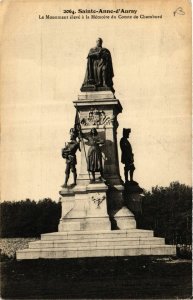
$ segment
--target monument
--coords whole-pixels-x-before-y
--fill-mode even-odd
[[[164,255],[170,255],[175,254],[175,246],[166,245],[163,238],[154,237],[152,231],[148,230],[136,229],[136,221],[133,213],[129,208],[128,197],[131,201],[139,198],[142,191],[137,182],[133,180],[133,173],[135,169],[132,149],[128,140],[130,129],[123,129],[123,137],[120,142],[122,153],[122,162],[125,166],[125,184],[121,178],[119,168],[117,133],[118,123],[118,116],[122,111],[121,103],[115,96],[115,91],[113,87],[113,65],[110,51],[102,46],[102,39],[98,38],[95,47],[90,49],[87,59],[86,74],[77,99],[73,102],[76,114],[75,123],[71,132],[71,140],[62,151],[62,155],[66,160],[65,182],[60,191],[62,209],[62,213],[57,232],[40,235],[42,240],[29,243],[29,249],[17,251],[17,259],[58,258],[107,256]],[[77,177],[76,166],[76,153],[79,148],[81,152],[80,172]],[[70,170],[73,175],[74,181],[72,186],[68,185]],[[130,182],[128,178],[128,172],[130,176]]]

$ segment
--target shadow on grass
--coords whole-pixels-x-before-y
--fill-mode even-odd
[[[7,298],[12,299],[17,298],[22,299],[66,299],[70,298],[111,299],[148,299],[153,298],[158,299],[163,298],[167,299],[178,298],[190,298],[192,289],[191,280],[191,261],[171,263],[167,261],[155,259],[148,257],[116,257],[114,258],[94,258],[46,260],[20,261],[12,260],[8,260],[1,263],[2,282],[1,287],[1,296],[5,299]]]

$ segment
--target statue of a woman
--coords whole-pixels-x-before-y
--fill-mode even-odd
[[[87,140],[90,147],[89,148],[87,156],[87,169],[90,174],[91,172],[92,177],[91,182],[95,182],[95,172],[100,172],[101,176],[100,178],[103,182],[103,173],[102,158],[102,154],[99,145],[103,145],[104,143],[104,141],[100,139],[99,139],[97,130],[95,129],[97,128],[92,128],[89,135],[85,136],[86,135],[82,135],[83,138]]]

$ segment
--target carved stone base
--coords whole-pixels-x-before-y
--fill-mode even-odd
[[[111,100],[112,99],[116,99],[115,95],[111,92],[113,91],[107,90],[103,90],[105,91],[90,92],[86,91],[79,94],[78,97],[78,101],[91,101],[95,100],[99,99],[97,100],[102,100],[102,101],[107,99]]]
[[[133,214],[128,208],[124,206],[114,215],[114,219],[116,222],[117,229],[123,230],[126,229],[135,229],[136,227],[136,222]]]
[[[139,193],[139,194],[143,193],[143,190],[136,181],[128,181],[127,183],[126,181],[124,185],[126,193],[130,194],[135,193]]]
[[[62,203],[62,215],[59,226],[59,231],[90,230],[130,229],[136,228],[136,222],[133,213],[126,207],[124,202],[123,193],[124,187],[121,185],[111,187],[107,187],[104,183],[97,183],[81,186],[77,186],[72,190],[63,189],[60,193],[63,196],[61,201]]]
[[[98,86],[91,84],[90,85],[86,85],[86,86],[83,85],[80,90],[82,91],[80,92],[88,92],[103,91],[107,91],[109,90],[113,92],[114,93],[115,91],[113,87],[103,86]]]
[[[86,186],[76,186],[73,190],[68,193],[60,192],[61,195],[63,195],[62,204],[62,217],[60,221],[59,227],[59,231],[85,230],[106,230],[111,229],[111,225],[107,211],[106,192],[108,188],[104,183],[97,183],[93,184],[89,184]]]

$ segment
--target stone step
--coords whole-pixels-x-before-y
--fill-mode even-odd
[[[149,230],[131,229],[129,230],[118,230],[110,231],[112,230],[98,231],[75,231],[67,232],[69,231],[63,232],[58,232],[43,234],[41,234],[41,240],[59,240],[63,239],[65,240],[76,239],[80,240],[81,239],[97,239],[101,238],[102,239],[108,238],[112,239],[115,238],[138,237],[153,237],[153,231]]]
[[[136,245],[134,246],[143,245],[164,245],[166,241],[162,238],[152,237],[151,239],[150,237],[136,238],[130,237],[132,238],[128,238],[106,239],[84,239],[76,240],[78,239],[72,240],[55,240],[51,241],[47,240],[31,242],[29,243],[29,247],[30,249],[35,248],[42,248],[40,249],[47,248],[65,248],[76,248],[78,249],[86,247],[99,247],[104,246],[108,247],[115,246],[127,246]]]
[[[138,245],[136,246],[122,246],[100,247],[86,247],[81,249],[71,248],[54,248],[36,249],[32,249],[18,250],[15,257],[19,260],[24,259],[36,259],[43,258],[47,259],[66,258],[94,257],[125,256],[129,256],[152,255],[176,255],[176,250],[175,246],[167,245]]]

